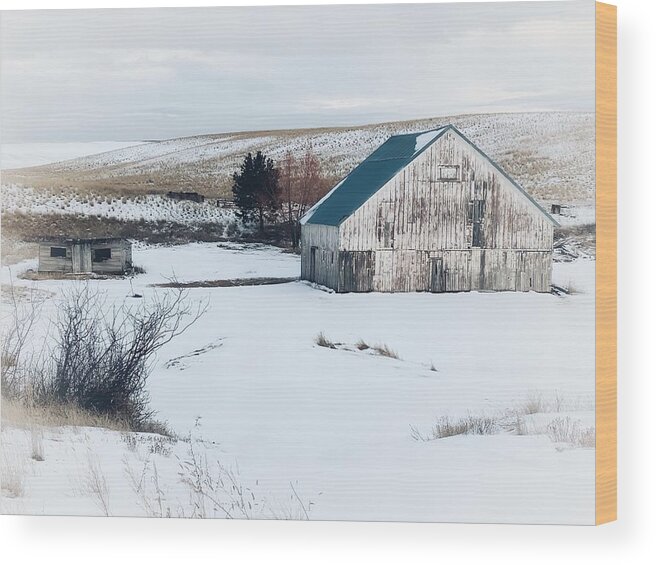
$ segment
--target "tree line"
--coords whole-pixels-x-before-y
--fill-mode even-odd
[[[309,147],[300,157],[289,150],[277,165],[273,159],[258,151],[255,155],[248,153],[241,164],[240,169],[233,174],[233,199],[241,219],[247,222],[257,222],[260,234],[264,234],[267,225],[286,226],[288,240],[294,249],[300,244],[300,220],[310,207],[326,194],[334,180],[325,173],[317,156]]]

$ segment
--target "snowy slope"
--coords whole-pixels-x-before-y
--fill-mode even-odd
[[[585,113],[528,113],[523,114],[490,114],[440,117],[403,122],[397,122],[350,128],[278,131],[207,135],[153,142],[81,158],[32,170],[11,171],[6,173],[6,183],[14,182],[30,186],[96,186],[106,191],[136,189],[163,190],[178,186],[212,195],[227,194],[232,173],[247,152],[261,150],[278,161],[287,151],[300,152],[311,146],[321,159],[324,166],[336,179],[342,177],[392,134],[425,131],[449,123],[453,124],[515,177],[535,198],[567,201],[589,199],[594,192],[594,115]]]
[[[173,200],[161,195],[136,195],[129,197],[124,196],[67,194],[60,191],[54,192],[15,185],[5,185],[2,189],[2,211],[6,213],[35,214],[51,214],[77,216],[91,216],[101,218],[112,218],[125,221],[168,221],[190,226],[197,226],[209,223],[224,223],[237,221],[233,210],[217,207],[215,202],[211,200],[201,203]]]

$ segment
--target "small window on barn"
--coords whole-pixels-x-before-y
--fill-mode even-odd
[[[460,181],[460,166],[456,165],[443,165],[438,167],[438,172],[439,180],[444,181]]]
[[[50,257],[66,258],[67,255],[65,247],[50,247]]]
[[[102,262],[111,259],[111,248],[101,248],[93,250],[93,262]]]

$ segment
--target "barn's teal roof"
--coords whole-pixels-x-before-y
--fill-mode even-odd
[[[541,212],[555,225],[560,225],[536,201],[495,162],[452,125],[446,126],[424,132],[392,136],[380,146],[339,183],[322,199],[310,209],[301,222],[305,223],[338,226],[379,190],[401,170],[410,163],[448,130],[454,131],[487,160],[506,178]]]
[[[379,147],[361,163],[321,201],[310,211],[306,223],[337,226],[363,204],[400,171],[422,152],[448,128],[440,128],[426,132],[397,135],[391,137]]]

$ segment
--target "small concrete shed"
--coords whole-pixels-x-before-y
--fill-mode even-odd
[[[72,239],[55,239],[39,242],[39,272],[67,273],[72,274],[92,273],[103,274],[123,274],[132,268],[132,253],[130,241],[122,238],[100,238]]]

